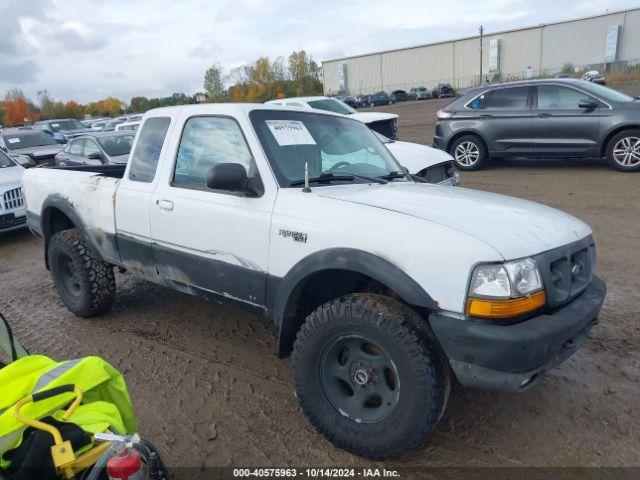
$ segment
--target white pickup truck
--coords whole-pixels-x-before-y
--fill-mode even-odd
[[[595,275],[596,259],[591,229],[580,220],[546,206],[495,194],[413,181],[374,134],[361,122],[327,112],[295,110],[264,105],[216,104],[155,109],[145,114],[127,166],[29,169],[24,175],[29,227],[45,239],[45,259],[62,300],[75,314],[86,317],[103,313],[115,299],[115,266],[178,291],[241,303],[272,318],[279,331],[278,355],[293,358],[295,389],[303,411],[317,429],[339,447],[375,459],[398,456],[420,445],[431,433],[443,413],[453,377],[468,387],[517,391],[532,387],[543,372],[563,361],[581,345],[596,322],[605,294],[605,284]]]

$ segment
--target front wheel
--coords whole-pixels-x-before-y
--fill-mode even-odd
[[[398,457],[422,444],[433,431],[445,408],[449,382],[448,371],[436,345],[419,327],[422,320],[415,312],[396,300],[379,295],[355,294],[335,299],[319,307],[307,317],[296,338],[293,354],[295,388],[302,410],[317,430],[336,446],[361,456],[379,460]]]
[[[614,136],[609,142],[607,146],[607,160],[610,166],[622,172],[633,172],[640,171],[640,130],[634,129],[621,132]]]
[[[456,140],[451,146],[449,152],[453,157],[457,166],[460,170],[468,171],[479,170],[483,168],[488,156],[487,150],[481,139],[475,135],[466,135]]]
[[[48,257],[49,267],[58,293],[67,307],[75,314],[82,317],[89,317],[97,315],[108,309],[115,299],[115,278],[112,266],[94,257],[86,245],[79,231],[75,229],[56,232],[50,239],[48,249]]]

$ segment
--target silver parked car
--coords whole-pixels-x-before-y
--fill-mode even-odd
[[[69,142],[63,150],[55,158],[56,165],[64,166],[85,165],[111,165],[126,164],[134,139],[135,133],[130,131],[122,132],[98,132],[80,137]]]

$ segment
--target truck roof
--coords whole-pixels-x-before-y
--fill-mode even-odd
[[[150,116],[175,115],[179,112],[184,111],[193,111],[194,113],[243,114],[247,115],[254,110],[269,110],[280,111],[287,110],[299,112],[302,111],[309,112],[309,108],[283,106],[267,103],[263,104],[255,103],[212,103],[208,104],[194,104],[162,107],[150,110],[144,116]],[[320,110],[313,110],[313,113],[331,115],[345,117],[332,112]]]

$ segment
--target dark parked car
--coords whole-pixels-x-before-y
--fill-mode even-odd
[[[577,157],[606,158],[611,166],[621,171],[640,171],[640,103],[632,97],[600,85],[579,80],[536,80],[483,87],[469,91],[438,112],[433,146],[448,151],[462,170],[476,170],[482,168],[490,157]]]
[[[70,118],[68,119],[58,119],[42,121],[39,121],[34,124],[35,128],[39,129],[48,134],[59,143],[65,143],[71,139],[91,131],[91,129],[81,122],[75,119]]]
[[[391,97],[385,92],[381,91],[374,94],[368,95],[364,95],[361,100],[362,106],[370,107],[384,105],[389,105],[393,103]]]
[[[359,107],[359,103],[355,96],[344,96],[341,100],[348,105],[353,108]]]
[[[127,163],[132,144],[136,133],[129,131],[122,132],[98,132],[80,137],[73,140],[66,145],[63,151],[56,155],[55,159],[55,163],[62,166],[87,165],[115,165]]]
[[[448,83],[441,83],[436,86],[432,91],[432,98],[447,98],[455,96],[455,91],[452,86]]]
[[[402,90],[395,90],[391,92],[391,96],[390,97],[393,102],[401,102],[406,101],[408,100],[408,96],[406,91]]]
[[[40,130],[34,129],[30,127],[19,127],[0,130],[0,148],[19,163],[25,167],[29,166],[29,159],[38,164],[47,164],[51,162],[56,154],[62,149],[62,145],[58,143],[49,135]]]

